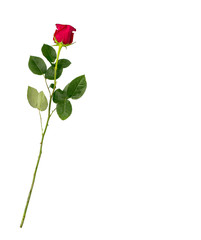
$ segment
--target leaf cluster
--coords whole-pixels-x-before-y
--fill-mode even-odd
[[[84,93],[86,89],[87,85],[85,75],[81,75],[73,80],[67,84],[63,90],[60,89],[54,89],[54,84],[50,84],[50,88],[52,88],[54,92],[53,93],[53,102],[56,103],[56,110],[59,117],[63,120],[67,119],[71,115],[72,111],[72,107],[71,103],[69,99],[79,99]],[[39,75],[44,75],[45,79],[54,80],[55,69],[55,65],[57,60],[57,56],[56,52],[54,48],[46,44],[44,44],[41,49],[43,56],[47,59],[50,64],[50,68],[47,68],[46,64],[42,58],[34,56],[30,56],[28,64],[29,68],[34,74]],[[46,110],[48,105],[47,99],[45,95],[42,91],[38,93],[36,89],[29,86],[28,88],[27,95],[28,101],[31,106],[38,109],[42,111]],[[56,78],[57,79],[62,75],[63,69],[68,67],[72,63],[67,59],[58,59]]]
[[[84,93],[86,89],[87,85],[85,75],[83,75],[78,77],[73,80],[68,84],[67,84],[63,90],[59,89],[56,90],[53,95],[53,102],[57,104],[56,108],[58,116],[63,120],[67,119],[71,114],[72,112],[72,108],[70,100],[69,102],[70,97],[72,99],[79,99]]]
[[[48,102],[46,97],[43,91],[42,91],[38,93],[38,91],[36,89],[29,86],[28,87],[27,96],[29,104],[34,108],[36,108],[41,111],[45,111],[48,105]]]
[[[34,56],[30,56],[28,65],[30,69],[34,74],[41,75],[45,74],[45,78],[50,80],[54,80],[54,73],[56,57],[56,52],[54,48],[46,44],[44,44],[41,50],[43,55],[49,62],[51,66],[48,69],[43,59],[39,57]],[[58,62],[56,77],[57,80],[62,74],[63,70],[63,69],[68,67],[72,63],[67,59],[59,59]]]

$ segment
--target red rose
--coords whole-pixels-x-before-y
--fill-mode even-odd
[[[64,44],[71,44],[73,41],[73,35],[74,35],[73,31],[76,31],[76,29],[69,25],[56,24],[56,27],[57,29],[54,34],[54,42],[56,38],[57,43],[58,42],[62,42]]]

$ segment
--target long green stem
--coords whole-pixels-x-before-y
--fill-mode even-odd
[[[56,87],[56,75],[57,71],[58,63],[60,52],[62,48],[63,44],[61,42],[59,45],[59,49],[58,50],[56,62],[55,66],[54,77],[54,85],[53,92],[55,91]],[[53,93],[51,94],[53,95]]]
[[[35,169],[31,186],[28,196],[24,211],[20,226],[21,229],[23,226],[26,215],[27,210],[31,196],[33,188],[35,181],[36,175],[40,160],[42,152],[43,143],[44,139],[46,133],[50,118],[51,117],[54,110],[51,113],[51,105],[53,94],[56,88],[56,75],[58,63],[60,53],[62,46],[62,44],[59,44],[59,48],[58,50],[56,62],[54,72],[54,87],[51,95],[50,96],[48,111],[48,115],[44,131],[42,132],[42,136],[40,144],[40,148],[37,163]]]

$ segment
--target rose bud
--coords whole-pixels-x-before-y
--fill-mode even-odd
[[[73,41],[73,35],[74,35],[73,31],[76,31],[76,29],[69,25],[56,24],[56,27],[57,29],[54,34],[54,40],[55,42],[59,42],[59,43],[61,42],[66,45],[67,44],[71,44]]]

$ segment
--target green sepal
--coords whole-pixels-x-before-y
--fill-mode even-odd
[[[56,52],[54,48],[53,47],[46,44],[44,44],[41,49],[42,53],[47,60],[51,63],[53,63],[56,59]]]
[[[43,59],[40,58],[35,56],[30,56],[28,64],[30,70],[35,74],[40,75],[45,74],[45,73],[47,69],[47,67]]]
[[[74,42],[70,44],[63,44],[63,42],[58,42],[55,37],[53,38],[56,43],[56,44],[52,46],[58,46],[62,45],[62,47],[67,47],[72,45],[76,42]]]

